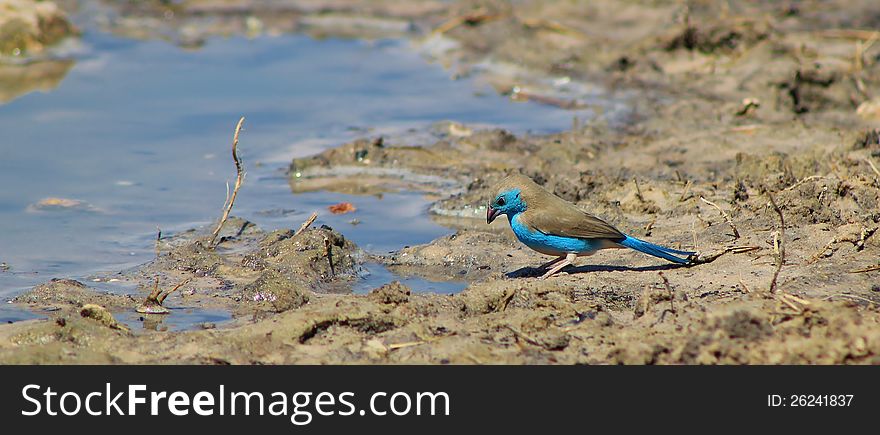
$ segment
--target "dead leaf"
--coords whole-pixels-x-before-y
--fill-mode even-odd
[[[328,207],[329,211],[334,214],[343,214],[352,212],[358,210],[352,203],[348,202],[340,202],[342,203],[335,204]]]

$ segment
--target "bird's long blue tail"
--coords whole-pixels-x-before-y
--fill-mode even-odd
[[[689,264],[691,261],[690,257],[696,254],[695,252],[683,251],[668,248],[650,243],[631,236],[626,236],[624,240],[618,243],[623,246],[657,257],[662,258],[675,263],[682,264]],[[684,256],[688,258],[682,258],[675,255]]]

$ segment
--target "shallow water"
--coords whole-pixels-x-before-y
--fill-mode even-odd
[[[415,293],[426,292],[444,294],[452,294],[460,292],[467,286],[467,282],[454,280],[446,281],[432,281],[421,277],[413,276],[402,276],[395,274],[380,264],[374,263],[369,263],[364,265],[366,272],[360,281],[353,285],[352,291],[356,294],[366,294],[371,290],[384,284],[396,280],[407,286]]]
[[[226,195],[226,184],[235,178],[229,151],[232,130],[240,115],[247,116],[239,148],[248,174],[232,213],[268,229],[297,227],[313,210],[321,213],[317,223],[331,225],[370,251],[383,252],[429,241],[449,231],[426,217],[427,202],[419,194],[405,193],[363,197],[318,192],[292,195],[283,171],[292,157],[309,155],[358,137],[420,129],[442,120],[508,128],[516,132],[551,132],[570,127],[573,116],[588,117],[591,112],[574,112],[532,103],[514,103],[474,79],[450,80],[449,72],[429,62],[406,41],[319,40],[297,35],[253,38],[211,38],[199,51],[188,51],[164,42],[128,40],[95,31],[85,24],[83,36],[70,52],[76,62],[55,90],[25,94],[0,107],[0,229],[0,263],[8,263],[8,270],[0,269],[0,301],[54,276],[82,279],[96,273],[117,271],[150,260],[157,227],[166,235],[216,220]],[[326,205],[349,200],[359,208],[356,212],[337,216],[326,213]],[[42,199],[55,197],[80,201],[69,207],[33,207]],[[418,285],[422,287],[451,292],[454,287]],[[376,274],[390,280],[388,271]]]
[[[191,307],[173,307],[169,305],[169,314],[161,315],[146,315],[131,311],[115,314],[116,319],[125,324],[135,332],[146,330],[163,331],[177,331],[198,328],[210,328],[221,326],[223,322],[233,319],[230,313],[220,310],[209,310]]]

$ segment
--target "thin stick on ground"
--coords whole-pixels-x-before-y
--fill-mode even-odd
[[[755,251],[762,248],[758,246],[734,246],[709,254],[700,254],[691,260],[693,264],[705,264],[713,262],[723,255],[730,253],[737,254]]]
[[[860,269],[850,270],[849,273],[863,273],[880,270],[880,264],[876,265]]]
[[[835,237],[830,241],[820,250],[809,259],[806,264],[812,264],[816,262],[821,259],[823,255],[837,243],[841,242]]]
[[[769,201],[780,220],[780,228],[779,232],[778,245],[776,245],[777,257],[777,264],[769,288],[770,293],[775,293],[777,286],[777,280],[784,263],[785,251],[785,246],[784,242],[785,234],[785,223],[783,214],[772,195],[766,187],[762,187],[763,193],[768,197]]]
[[[318,215],[318,213],[317,212],[313,212],[307,220],[302,223],[298,230],[294,233],[293,237],[295,237],[302,233],[306,229],[315,221]]]
[[[421,345],[427,343],[426,341],[414,341],[412,342],[407,342],[391,344],[387,345],[386,348],[390,351],[391,351],[403,348]]]
[[[228,195],[228,199],[224,205],[224,210],[221,218],[212,234],[211,238],[209,242],[209,246],[215,246],[215,242],[223,226],[227,220],[232,209],[239,190],[243,182],[244,174],[242,164],[237,152],[237,147],[239,140],[239,135],[245,118],[241,117],[236,126],[234,133],[232,145],[232,155],[236,168],[237,175],[232,194]]]
[[[849,298],[866,302],[869,304],[877,304],[877,302],[873,300],[863,297],[855,295],[849,294],[839,293],[841,294],[835,294],[824,297],[823,300],[828,300],[832,299],[836,297],[842,297]]]
[[[737,228],[733,222],[730,216],[719,206],[713,202],[708,200],[701,196],[700,199],[703,202],[713,207],[719,211],[722,216],[726,221],[733,231],[734,238],[736,239],[741,238]]]
[[[684,188],[679,198],[679,202],[683,202],[687,199],[691,197],[692,196],[688,196],[688,192],[689,193],[692,186],[692,181],[688,180],[684,187]]]
[[[785,299],[786,294],[783,293],[781,296],[779,295],[776,296],[776,299],[785,304],[791,308],[796,312],[799,314],[803,312],[803,308],[798,306],[790,300],[786,298]]]
[[[641,202],[645,201],[642,195],[642,193],[640,187],[636,178],[634,176],[632,180],[635,186],[636,190],[636,195],[637,199]]]

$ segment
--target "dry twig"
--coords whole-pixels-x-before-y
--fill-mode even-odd
[[[849,273],[862,273],[880,270],[880,264],[872,266],[860,269],[850,270]]]
[[[317,212],[313,212],[307,220],[303,222],[298,230],[294,233],[293,237],[295,237],[299,235],[300,234],[312,224],[316,219],[318,215],[318,213]]]
[[[730,216],[719,206],[713,202],[708,200],[701,196],[700,200],[709,205],[717,209],[726,221],[733,231],[734,239],[741,238],[737,228],[733,222]]]
[[[643,198],[641,190],[637,180],[634,176],[632,180],[635,186],[636,190],[636,196],[639,201],[644,202],[644,198]]]
[[[224,210],[221,218],[212,234],[211,238],[209,242],[209,246],[215,246],[215,242],[223,226],[227,220],[232,209],[239,190],[243,182],[244,176],[243,168],[237,152],[237,147],[239,140],[239,135],[245,118],[241,117],[236,126],[234,133],[232,145],[232,155],[237,171],[236,181],[231,195],[228,195],[228,199],[224,205]],[[227,191],[228,193],[228,184]]]
[[[812,175],[814,176],[809,176],[802,179],[798,181],[792,185],[785,188],[783,192],[792,190],[810,181],[821,179],[828,179],[832,177],[816,175]]]
[[[170,290],[164,293],[162,291],[159,287],[159,277],[156,277],[153,290],[146,298],[142,304],[136,308],[136,311],[140,313],[151,314],[166,314],[170,311],[163,306],[164,300],[172,293],[176,291],[191,281],[193,278],[186,278]]]

